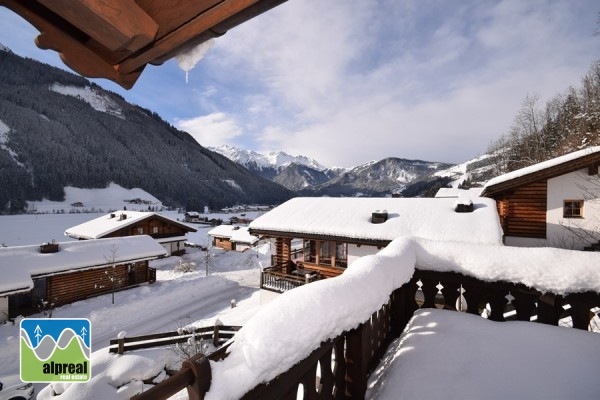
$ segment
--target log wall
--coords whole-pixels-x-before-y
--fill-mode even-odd
[[[512,236],[536,238],[546,238],[547,185],[547,181],[543,181],[525,185],[508,192],[504,192],[496,198],[498,211],[504,232],[505,236]]]
[[[53,302],[55,306],[65,304],[121,289],[127,286],[142,283],[148,281],[148,262],[139,262],[132,265],[133,270],[131,274],[128,271],[128,265],[120,265],[113,268],[111,267],[92,269],[83,271],[79,271],[47,277],[47,283],[48,299]],[[113,282],[110,281],[112,276]]]

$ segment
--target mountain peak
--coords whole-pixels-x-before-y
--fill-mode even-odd
[[[313,159],[302,155],[297,156],[293,156],[281,151],[277,151],[266,153],[261,153],[249,150],[239,149],[233,146],[228,145],[224,145],[219,147],[212,147],[208,149],[214,151],[223,155],[233,161],[248,167],[249,164],[254,164],[259,169],[271,168],[278,171],[294,163],[307,166],[320,171],[326,170],[327,168]]]
[[[11,49],[6,46],[4,46],[1,42],[0,45],[0,51],[5,51],[11,53],[12,53]]]

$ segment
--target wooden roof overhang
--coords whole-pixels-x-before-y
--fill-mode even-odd
[[[600,166],[600,152],[588,154],[576,159],[567,161],[547,168],[524,175],[484,188],[480,197],[493,197],[501,193],[512,190],[518,187],[536,182],[545,181],[569,173],[577,171],[582,169],[589,168],[590,174],[594,168],[597,174],[597,167]]]
[[[223,35],[230,29],[286,1],[282,0],[0,0],[0,5],[7,7],[25,19],[40,31],[40,35],[34,41],[39,48],[56,50],[66,65],[81,75],[92,78],[107,78],[127,89],[132,88],[147,64],[160,65],[180,52],[190,49],[210,39]]]
[[[331,241],[338,242],[361,245],[365,245],[381,247],[387,246],[392,240],[377,239],[359,238],[342,236],[319,234],[298,232],[265,230],[259,229],[249,229],[250,234],[257,236],[270,237],[278,238],[277,237],[296,239],[317,240],[326,241]]]

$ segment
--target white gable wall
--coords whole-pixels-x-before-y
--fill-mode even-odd
[[[547,193],[547,214],[546,218],[547,224],[547,242],[549,246],[579,250],[600,239],[600,179],[598,175],[588,175],[588,168],[554,178],[548,180]],[[563,218],[563,205],[565,200],[584,200],[583,213],[583,218]]]
[[[347,251],[347,256],[348,266],[353,265],[351,264],[361,257],[368,255],[372,255],[377,253],[380,249],[375,246],[360,245],[352,244],[348,244]]]

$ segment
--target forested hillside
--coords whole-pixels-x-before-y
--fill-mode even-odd
[[[106,91],[85,79],[59,69],[28,59],[22,58],[8,51],[0,51],[0,212],[23,212],[27,200],[63,200],[65,186],[88,188],[101,188],[113,181],[126,188],[140,187],[168,205],[199,209],[206,205],[212,208],[247,203],[277,204],[291,197],[291,192],[281,186],[252,174],[241,166],[201,146],[188,134],[178,130],[164,121],[155,113],[127,103],[122,97]]]
[[[600,145],[600,62],[595,62],[587,73],[582,79],[579,87],[572,86],[563,93],[556,96],[544,104],[540,104],[539,96],[533,95],[526,97],[509,131],[490,146],[489,152],[494,154],[495,176],[591,146]]]

